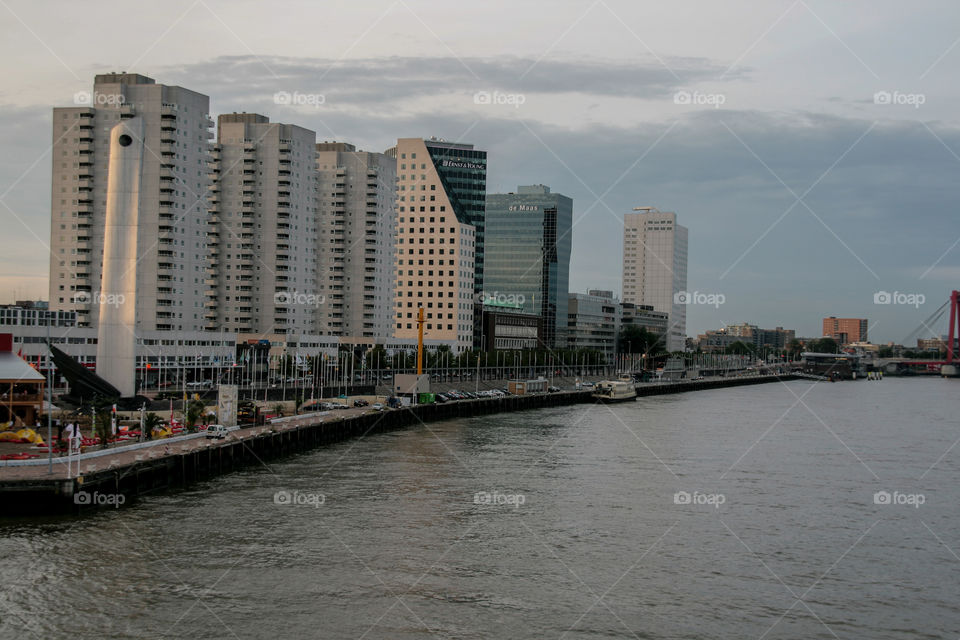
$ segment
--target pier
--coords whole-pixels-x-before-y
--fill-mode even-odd
[[[79,514],[94,508],[127,506],[142,496],[165,491],[178,490],[235,470],[290,456],[341,441],[447,419],[594,402],[590,390],[581,390],[467,400],[380,411],[365,408],[294,416],[278,420],[268,425],[243,428],[232,432],[223,440],[208,439],[199,434],[107,450],[98,450],[73,459],[73,469],[67,470],[67,457],[54,458],[53,474],[49,473],[47,460],[20,461],[0,466],[0,499],[4,505],[2,516],[64,514]],[[798,376],[789,374],[748,376],[637,385],[637,394],[642,397],[793,380]]]

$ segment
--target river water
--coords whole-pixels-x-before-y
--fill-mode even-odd
[[[814,383],[803,381],[654,397],[614,406],[584,405],[448,421],[342,443],[200,484],[187,492],[144,498],[131,507],[74,519],[18,521],[0,524],[0,637],[33,638],[664,638],[958,638],[960,631],[960,453],[955,380],[887,378],[879,382]]]

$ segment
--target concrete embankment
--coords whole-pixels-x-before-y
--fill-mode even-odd
[[[48,474],[47,465],[0,466],[0,517],[12,516],[80,513],[93,508],[129,505],[139,497],[157,492],[180,489],[241,468],[292,455],[336,442],[445,419],[594,402],[589,390],[545,394],[466,400],[387,411],[351,410],[342,415],[316,414],[288,418],[270,425],[240,429],[221,441],[198,438],[170,443],[163,441],[134,450],[119,449],[75,462],[70,474],[63,459],[56,459],[53,472]],[[793,379],[787,375],[725,378],[685,382],[637,385],[638,396],[648,396],[757,384]]]

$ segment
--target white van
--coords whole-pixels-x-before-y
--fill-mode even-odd
[[[206,434],[206,438],[211,439],[209,438],[222,439],[227,436],[229,430],[226,426],[217,424],[207,426]]]

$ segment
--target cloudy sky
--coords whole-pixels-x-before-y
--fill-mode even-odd
[[[75,92],[91,89],[95,72],[134,71],[211,95],[211,112],[254,111],[315,130],[320,140],[347,140],[366,150],[385,150],[399,137],[434,136],[471,143],[489,152],[488,191],[501,192],[540,182],[575,199],[571,289],[620,289],[622,216],[636,205],[675,211],[690,231],[688,291],[724,294],[725,304],[688,309],[688,334],[739,322],[795,328],[801,336],[818,336],[825,315],[868,317],[874,342],[903,341],[960,285],[958,69],[960,65],[960,6],[953,2],[781,0],[668,3],[664,2],[576,1],[474,2],[383,0],[338,2],[168,1],[163,3],[2,1],[0,5],[0,58],[5,81],[0,89],[0,211],[4,232],[0,243],[0,302],[47,297],[51,108],[70,105]],[[924,304],[874,304],[876,292],[923,295]]]

